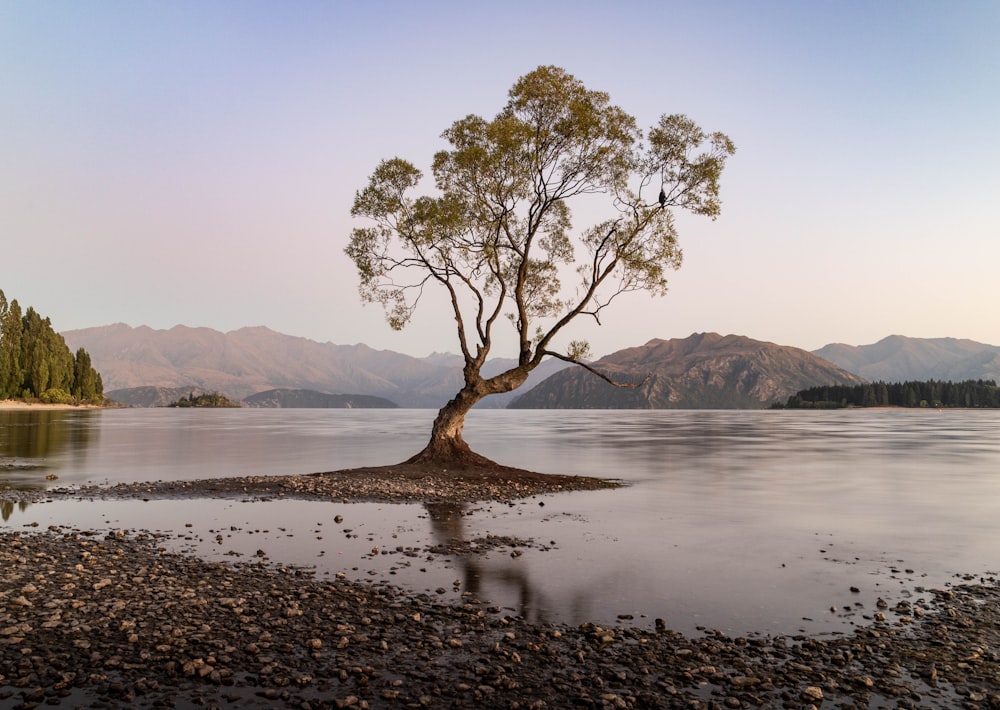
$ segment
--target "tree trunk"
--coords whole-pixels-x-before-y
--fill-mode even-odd
[[[477,395],[475,391],[466,386],[439,411],[433,425],[430,441],[422,451],[406,461],[406,463],[436,463],[455,467],[478,466],[496,466],[495,462],[473,452],[463,438],[463,433],[465,417],[475,403],[479,401],[483,395]]]
[[[525,381],[528,370],[521,368],[516,368],[488,381],[478,376],[478,369],[473,372],[466,371],[466,384],[453,399],[440,409],[433,425],[430,441],[422,451],[409,459],[404,463],[424,463],[439,464],[443,467],[459,468],[478,467],[497,468],[497,463],[472,451],[462,436],[466,416],[474,405],[489,394],[512,391]]]

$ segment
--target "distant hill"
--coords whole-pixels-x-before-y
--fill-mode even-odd
[[[340,394],[326,394],[310,390],[294,389],[273,389],[246,397],[243,402],[246,406],[264,408],[396,408],[396,404],[384,398],[362,395]]]
[[[148,386],[106,391],[105,396],[115,402],[131,407],[166,407],[183,397],[196,396],[207,394],[207,390],[195,387],[182,387],[172,388]]]
[[[896,382],[936,380],[957,382],[983,379],[1000,381],[1000,347],[964,339],[946,338],[923,339],[892,335],[870,345],[853,346],[836,343],[827,345],[812,353],[870,381]]]
[[[684,339],[652,340],[643,346],[621,350],[593,363],[594,367],[620,381],[644,384],[634,388],[614,387],[580,367],[560,371],[513,401],[511,408],[633,408],[656,409],[760,408],[776,401],[783,401],[801,389],[820,384],[857,384],[863,382],[861,378],[801,349],[753,340],[744,336],[701,333]]]
[[[955,338],[919,339],[893,335],[869,346],[829,345],[813,353],[737,336],[722,336],[710,333],[672,340],[654,340],[641,347],[622,350],[598,361],[610,372],[640,381],[649,373],[651,379],[641,389],[614,389],[582,370],[555,359],[546,360],[518,391],[486,398],[480,407],[503,407],[524,397],[517,407],[756,407],[818,384],[852,384],[864,380],[902,381],[992,379],[1000,381],[1000,347]],[[461,388],[461,357],[439,352],[422,359],[362,345],[334,345],[278,333],[262,326],[224,333],[210,329],[179,326],[164,331],[119,324],[61,333],[70,349],[85,348],[103,381],[106,395],[130,406],[163,406],[191,393],[220,392],[237,401],[271,390],[309,390],[329,396],[347,392],[384,399],[406,408],[439,408]],[[484,375],[496,374],[514,363],[509,359],[494,359],[484,365]],[[529,391],[555,373],[560,377],[537,392]],[[858,376],[855,380],[842,380],[845,371]]]
[[[273,389],[304,389],[324,393],[356,393],[383,398],[407,408],[437,408],[443,406],[461,387],[461,357],[439,353],[422,359],[362,345],[337,345],[281,334],[264,327],[249,327],[226,333],[206,328],[195,328],[179,325],[164,331],[120,324],[63,332],[64,339],[72,348],[85,347],[110,394],[152,402],[144,405],[123,401],[134,406],[160,406],[161,396],[147,392],[121,395],[121,391],[148,387],[180,391],[170,402],[193,391],[218,391],[237,401]],[[567,364],[553,359],[534,371],[525,386],[538,382]],[[504,407],[516,394],[490,396],[481,402],[481,407]],[[497,373],[512,360],[488,361],[483,373]]]
[[[383,398],[364,395],[335,395],[300,389],[274,389],[249,396],[241,402],[242,406],[265,408],[396,408],[396,404]],[[183,398],[204,396],[212,392],[198,387],[183,387],[171,388],[146,386],[113,390],[106,393],[109,399],[130,407],[167,407]]]

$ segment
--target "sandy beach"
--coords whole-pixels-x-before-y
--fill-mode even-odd
[[[26,409],[49,410],[101,409],[102,408],[94,405],[47,404],[36,402],[27,402],[19,400],[0,400],[0,410],[19,410]]]

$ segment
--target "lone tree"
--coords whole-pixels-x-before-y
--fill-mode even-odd
[[[492,121],[471,114],[457,121],[442,134],[451,147],[434,155],[432,170],[436,189],[433,194],[413,195],[424,176],[413,164],[397,157],[381,162],[354,201],[351,215],[368,223],[353,230],[347,252],[359,271],[361,299],[383,305],[390,327],[400,330],[408,323],[428,285],[442,287],[449,298],[464,364],[464,386],[437,414],[428,446],[408,461],[461,465],[495,465],[469,449],[462,436],[465,415],[484,396],[515,390],[548,355],[581,366],[618,385],[588,364],[588,344],[576,340],[559,349],[556,338],[579,315],[597,319],[616,297],[637,290],[663,296],[667,287],[666,273],[681,266],[673,209],[715,218],[720,212],[719,180],[726,160],[736,149],[723,133],[707,134],[685,115],[664,115],[644,139],[635,119],[610,102],[607,93],[590,90],[560,67],[541,66],[518,80],[510,91],[508,103]],[[517,365],[490,378],[481,374],[499,327],[510,324],[520,346]],[[570,201],[597,219],[583,229],[573,229]],[[575,264],[575,289],[562,286]]]

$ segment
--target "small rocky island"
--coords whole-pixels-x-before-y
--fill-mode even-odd
[[[188,395],[177,400],[167,406],[177,408],[238,408],[240,405],[219,392],[206,392],[198,394],[193,392]]]

